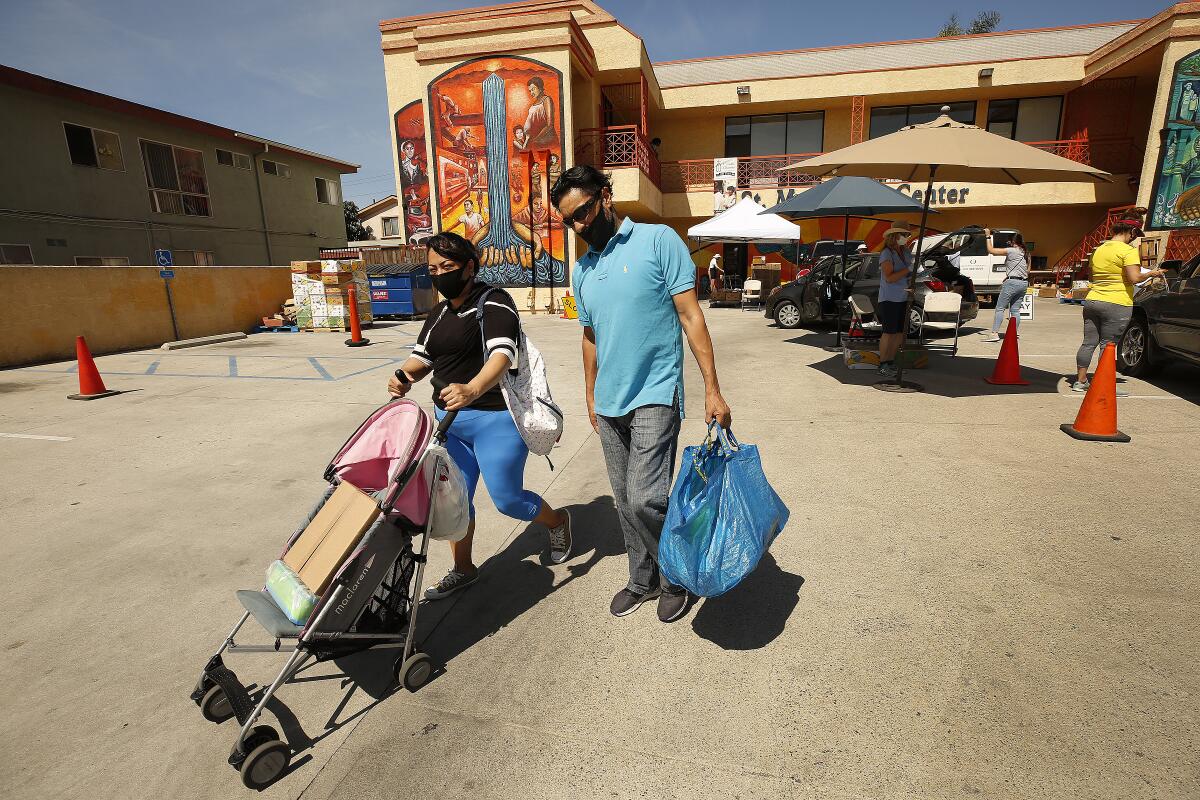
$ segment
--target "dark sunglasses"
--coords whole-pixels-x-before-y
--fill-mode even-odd
[[[581,225],[585,224],[586,219],[591,213],[592,209],[601,198],[599,193],[592,196],[590,200],[578,207],[572,215],[567,218],[567,223],[574,225],[576,224]]]

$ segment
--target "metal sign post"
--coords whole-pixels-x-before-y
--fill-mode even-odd
[[[160,269],[159,276],[163,279],[173,332],[174,340],[177,341],[181,338],[179,332],[171,288],[171,281],[175,278],[174,269]],[[169,251],[157,251],[160,252],[167,252],[169,262]]]

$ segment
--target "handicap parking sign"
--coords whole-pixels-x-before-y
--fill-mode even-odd
[[[164,268],[173,266],[173,256],[171,250],[162,249],[154,250],[154,257],[156,265]]]

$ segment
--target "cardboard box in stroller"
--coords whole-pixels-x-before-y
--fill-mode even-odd
[[[282,559],[314,594],[323,595],[336,572],[367,529],[374,523],[381,513],[375,499],[343,480]]]

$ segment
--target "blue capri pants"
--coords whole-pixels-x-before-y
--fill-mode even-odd
[[[446,448],[466,479],[471,503],[471,519],[475,518],[474,496],[481,473],[494,505],[502,514],[521,521],[532,521],[542,509],[542,497],[523,488],[524,468],[529,452],[508,410],[488,411],[467,408],[460,410],[448,432]],[[437,408],[435,416],[440,421],[447,413]]]

